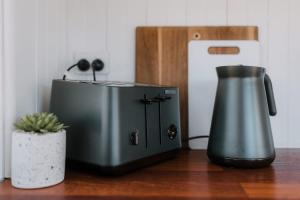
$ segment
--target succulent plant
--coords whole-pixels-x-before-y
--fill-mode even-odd
[[[43,112],[45,113],[35,113],[31,115],[27,115],[15,123],[15,127],[19,130],[21,130],[25,132],[34,132],[40,134],[42,134],[50,132],[57,132],[67,127],[62,123],[59,122],[57,116],[56,116],[52,113],[47,113]]]

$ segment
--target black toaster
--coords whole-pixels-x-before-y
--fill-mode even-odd
[[[54,80],[52,84],[52,89],[50,107],[50,111],[57,115],[60,121],[67,125],[67,159],[74,165],[81,163],[86,163],[95,167],[102,172],[113,174],[118,174],[143,166],[175,156],[181,146],[180,110],[179,101],[179,89],[175,87],[165,87],[150,85],[132,83],[114,82],[98,82],[76,81]]]

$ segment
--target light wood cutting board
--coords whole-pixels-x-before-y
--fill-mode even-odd
[[[188,147],[188,67],[188,42],[195,40],[254,40],[258,41],[258,28],[254,26],[207,26],[203,27],[137,27],[136,32],[136,81],[142,83],[148,83],[152,84],[176,86],[180,88],[181,122],[182,139],[184,147]],[[230,52],[230,49],[216,49],[220,52]]]

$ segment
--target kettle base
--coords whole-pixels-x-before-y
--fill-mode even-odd
[[[208,155],[209,158],[213,163],[227,167],[241,168],[250,169],[267,167],[274,161],[275,157],[275,156],[267,158],[259,159],[246,159],[223,157],[214,156]]]

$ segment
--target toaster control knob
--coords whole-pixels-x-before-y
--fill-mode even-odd
[[[132,145],[138,145],[139,141],[139,132],[140,131],[136,130],[130,134],[130,141]]]
[[[175,139],[176,136],[178,131],[176,126],[173,124],[168,128],[168,136],[170,140],[171,138],[171,140]]]

